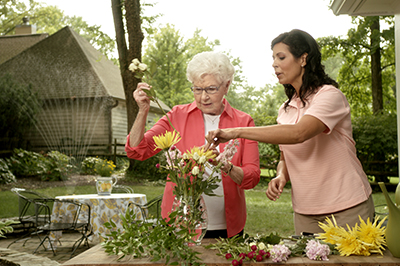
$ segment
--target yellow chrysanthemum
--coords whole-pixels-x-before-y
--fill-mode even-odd
[[[360,240],[368,245],[368,252],[377,253],[383,255],[382,250],[386,249],[382,246],[386,245],[385,236],[384,238],[385,232],[385,227],[382,225],[386,218],[382,219],[378,224],[379,217],[376,217],[374,223],[371,223],[369,217],[366,222],[359,216],[360,221],[360,225],[358,228],[357,235]]]
[[[342,234],[343,230],[340,230],[343,228],[338,227],[338,226],[335,219],[333,215],[332,216],[332,220],[331,220],[327,217],[325,221],[326,223],[319,222],[319,226],[323,231],[324,229],[325,233],[321,233],[318,238],[321,239],[326,242],[331,244],[335,244],[336,242],[336,238]]]
[[[163,149],[161,150],[168,149],[173,145],[174,145],[180,141],[181,139],[180,134],[175,131],[169,132],[170,131],[166,131],[166,133],[162,135],[158,136],[153,136],[153,137],[155,144],[155,150],[158,149]]]
[[[348,232],[344,231],[341,238],[337,238],[336,244],[337,248],[340,253],[341,256],[359,255],[364,254],[365,250],[365,246],[363,244],[357,237],[357,225],[356,227],[352,229],[348,227]]]
[[[213,159],[217,156],[210,150],[208,150],[204,151],[204,148],[195,147],[188,151],[186,153],[190,159],[193,159],[197,161],[201,158],[204,158],[205,156],[206,160]]]

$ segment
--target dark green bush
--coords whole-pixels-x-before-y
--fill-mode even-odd
[[[35,94],[30,86],[24,86],[14,82],[13,77],[8,74],[0,77],[0,89],[1,93],[0,102],[1,111],[0,116],[0,141],[0,150],[12,150],[13,148],[20,147],[23,142],[24,144],[23,137],[29,128],[35,124],[35,116],[40,111],[41,103],[39,97]]]
[[[16,179],[14,175],[10,170],[7,163],[4,159],[0,159],[0,184],[5,184],[12,183],[16,181]]]
[[[398,165],[397,122],[397,118],[396,114],[379,114],[377,115],[369,115],[355,118],[352,122],[353,124],[353,136],[356,143],[357,155],[363,165],[366,172],[381,172],[382,175],[377,174],[376,179],[382,179],[377,181],[387,181],[385,173],[398,171]]]
[[[69,173],[75,170],[74,162],[74,158],[61,153],[57,151],[53,151],[46,154],[38,153],[21,149],[14,149],[13,154],[10,158],[6,159],[8,166],[10,170],[15,176],[19,178],[24,177],[40,177],[44,181],[56,181],[63,180],[67,179]]]

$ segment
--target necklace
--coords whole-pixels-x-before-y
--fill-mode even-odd
[[[210,122],[214,125],[215,122],[218,118],[219,120],[220,115],[215,116],[204,114],[204,118]],[[212,118],[213,117],[215,118]]]

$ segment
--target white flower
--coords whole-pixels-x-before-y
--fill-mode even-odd
[[[191,172],[193,176],[194,175],[195,176],[199,174],[200,171],[198,166],[194,166]]]
[[[250,248],[251,246],[256,245],[257,247],[257,243],[255,242],[251,242],[249,245]]]
[[[182,156],[183,161],[184,160],[188,160],[189,159],[189,155],[186,153],[185,152]]]
[[[130,64],[128,68],[129,68],[130,71],[135,72],[138,68],[138,66],[133,63],[131,64]]]
[[[259,250],[263,250],[266,249],[266,245],[262,242],[258,244],[258,248]]]
[[[199,162],[200,164],[204,164],[207,160],[207,157],[203,155],[203,156],[200,157]]]
[[[138,69],[143,72],[147,69],[147,65],[143,63],[141,63],[138,65]]]
[[[199,154],[196,152],[193,154],[193,159],[197,162],[200,158]]]
[[[132,60],[132,64],[136,65],[134,66],[139,66],[140,62],[137,58],[136,58]]]

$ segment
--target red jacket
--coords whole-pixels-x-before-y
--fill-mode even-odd
[[[244,175],[241,185],[236,184],[231,178],[222,172],[222,180],[224,189],[225,205],[225,211],[228,237],[231,237],[243,230],[246,222],[246,203],[244,190],[253,188],[258,184],[260,177],[258,142],[244,139],[238,139],[239,143],[238,150],[232,160],[233,165],[242,167]],[[205,145],[205,129],[202,112],[194,102],[190,104],[176,106],[167,114],[176,129],[182,138],[176,145],[179,150],[183,153],[195,146],[199,147]],[[129,147],[129,134],[125,148],[128,158],[139,160],[145,160],[161,151],[160,149],[154,150],[155,148],[153,137],[173,130],[165,116],[163,116],[152,128],[145,133],[144,137],[137,147]],[[245,127],[254,126],[254,120],[247,114],[231,107],[225,98],[223,102],[225,106],[224,110],[220,117],[219,128]],[[162,217],[167,218],[168,214],[171,210],[174,197],[173,192],[173,186],[172,182],[166,182],[162,204]],[[220,153],[224,150],[226,143],[220,145]]]

